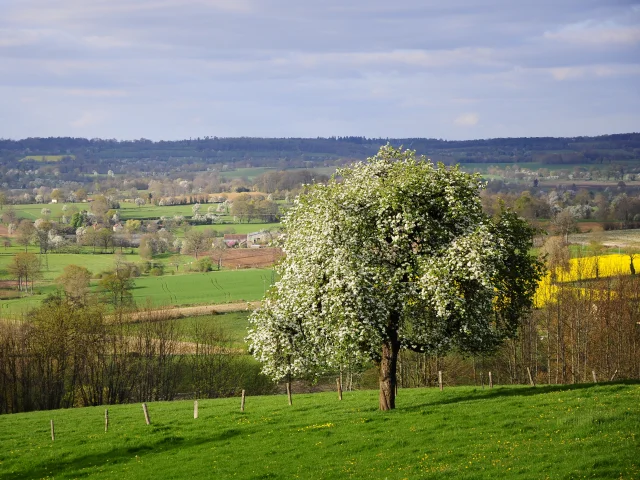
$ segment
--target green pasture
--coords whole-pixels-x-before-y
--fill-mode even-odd
[[[163,216],[172,217],[179,215],[186,217],[191,217],[193,214],[192,205],[183,205],[159,206],[148,204],[138,206],[133,203],[125,202],[120,202],[120,209],[118,209],[121,220],[136,219],[156,219]],[[206,213],[207,205],[203,206],[204,213]]]
[[[247,311],[241,311],[210,315],[206,315],[191,317],[186,317],[169,321],[182,332],[182,336],[185,341],[192,341],[193,337],[192,333],[196,324],[209,326],[213,325],[221,331],[223,335],[231,344],[235,348],[240,348],[245,349],[247,345],[245,341],[249,325],[248,318],[251,312]]]
[[[134,301],[139,305],[150,304],[154,306],[180,306],[205,304],[245,302],[260,300],[272,283],[273,271],[269,269],[248,269],[215,271],[204,273],[186,273],[191,257],[182,256],[183,264],[178,267],[178,274],[172,274],[176,267],[167,264],[164,276],[142,276],[134,279],[136,285],[132,291]],[[49,271],[43,271],[44,281],[36,282],[33,295],[27,295],[17,298],[0,298],[0,317],[24,313],[31,308],[38,306],[47,295],[56,291],[57,287],[52,281],[62,273],[65,264],[73,264],[84,266],[94,273],[113,268],[114,255],[49,255]],[[0,279],[7,279],[6,266],[9,260],[10,255],[0,255]],[[92,281],[94,290],[97,291],[97,281]],[[131,255],[133,260],[139,260],[138,255]],[[2,291],[7,294],[14,291]],[[128,261],[128,255],[123,258]]]
[[[121,201],[119,210],[121,220],[134,219],[160,218],[162,216],[172,217],[178,215],[189,217],[193,216],[192,205],[159,206],[146,204],[139,207],[133,203]],[[62,215],[62,207],[65,203],[59,203],[55,204],[19,204],[13,206],[19,218],[26,218],[32,220],[42,217],[41,212],[42,208],[47,208],[51,210],[51,218],[58,220]],[[89,210],[91,203],[66,203],[69,207],[74,206],[80,211],[85,210]]]
[[[271,284],[272,278],[272,270],[264,269],[243,269],[241,270],[218,271],[203,273],[196,273],[181,275],[166,275],[158,277],[141,277],[135,279],[135,287],[132,293],[137,304],[143,304],[148,301],[155,306],[177,306],[205,304],[246,302],[260,300]]]
[[[18,218],[24,218],[33,221],[42,217],[41,211],[44,208],[51,210],[50,218],[54,220],[59,220],[62,215],[62,203],[58,203],[54,204],[20,204],[12,206],[14,209]],[[79,211],[89,209],[89,203],[69,203],[66,205],[70,206],[74,205]]]
[[[50,254],[40,256],[42,268],[42,280],[50,282],[63,273],[64,267],[70,264],[73,264],[85,267],[93,274],[113,269],[116,255],[110,254],[93,254],[89,253],[73,254],[49,253]],[[7,279],[7,266],[12,260],[15,253],[24,252],[24,249],[19,246],[13,246],[5,250],[0,247],[0,279]],[[121,257],[124,261],[136,263],[143,261],[137,253],[131,254],[127,252],[130,250],[125,250]],[[37,247],[29,247],[28,251],[34,253],[38,252]]]
[[[199,225],[190,227],[191,229],[198,230],[215,230],[221,235],[226,231],[233,229],[234,233],[239,234],[246,234],[256,232],[263,230],[278,231],[281,227],[281,223],[261,223],[259,222],[251,223],[230,223],[207,225]],[[184,236],[184,229],[179,229],[174,233],[180,237]]]
[[[624,382],[611,384],[531,387],[508,386],[485,389],[465,387],[438,389],[400,389],[395,411],[378,412],[378,391],[345,392],[341,402],[334,392],[293,395],[293,405],[288,407],[285,395],[247,397],[245,413],[240,411],[240,398],[199,400],[199,419],[193,419],[193,401],[159,402],[148,403],[151,425],[145,425],[141,404],[109,406],[109,429],[104,431],[104,406],[0,416],[0,471],[5,479],[57,478],[196,479],[225,478],[268,479],[412,479],[416,478],[491,479],[499,478],[540,479],[598,478],[633,479],[640,478],[640,382]],[[54,420],[55,442],[51,439],[50,420]]]

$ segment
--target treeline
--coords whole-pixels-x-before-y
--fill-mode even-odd
[[[597,152],[603,150],[625,152],[637,155],[640,144],[640,133],[628,133],[593,137],[538,137],[504,138],[457,141],[428,138],[371,138],[350,136],[322,138],[266,138],[244,137],[235,138],[207,137],[176,141],[152,141],[145,139],[129,140],[73,138],[69,137],[30,138],[19,140],[0,139],[0,160],[15,160],[28,155],[54,155],[71,156],[60,163],[75,164],[93,160],[149,159],[167,161],[174,159],[199,159],[207,163],[234,162],[248,162],[255,166],[273,165],[274,161],[282,159],[316,161],[334,160],[343,158],[362,159],[375,154],[381,145],[387,143],[417,150],[418,154],[434,154],[453,155],[456,161],[485,162],[508,161],[524,161],[526,157],[531,161],[532,152],[563,151],[565,156],[571,152],[585,152],[579,161],[600,161],[604,158]]]
[[[56,296],[20,321],[0,321],[0,414],[37,410],[182,398],[209,398],[233,396],[242,388],[257,394],[272,393],[274,384],[259,373],[259,365],[252,361],[231,343],[224,333],[208,324],[195,322],[186,332],[174,320],[170,320],[161,312],[150,310],[108,313],[99,303],[80,305]]]

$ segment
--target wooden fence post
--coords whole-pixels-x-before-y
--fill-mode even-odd
[[[493,387],[492,372],[490,371],[488,372],[489,382],[489,388],[492,389]]]
[[[443,386],[442,371],[438,371],[438,377],[439,387],[440,391],[443,391]]]
[[[291,406],[292,404],[292,397],[291,386],[291,382],[289,381],[287,381],[286,385],[288,401],[288,405]]]
[[[105,433],[108,431],[109,421],[108,409],[105,409],[105,416],[104,414],[105,422]]]
[[[55,435],[54,424],[54,420],[52,419],[51,418],[50,423],[51,437],[52,441],[55,441]]]
[[[244,412],[245,408],[245,391],[243,388],[241,395],[241,412]]]
[[[596,383],[597,383],[597,379],[595,370],[592,370],[593,382]]]
[[[535,384],[529,367],[527,367],[528,377],[529,377],[530,385],[535,387]]]
[[[143,403],[142,406],[145,418],[145,421],[147,425],[149,425],[151,424],[147,406],[146,403]]]
[[[194,419],[197,419],[198,417],[198,400],[195,400],[194,403]]]

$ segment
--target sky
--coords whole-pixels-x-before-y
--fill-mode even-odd
[[[640,131],[640,2],[621,0],[393,0],[0,0],[0,138],[64,136],[99,138],[168,140],[212,136],[312,137],[345,136],[463,139],[532,136],[579,136]]]

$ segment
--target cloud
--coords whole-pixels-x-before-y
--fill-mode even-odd
[[[89,127],[93,127],[101,124],[104,119],[104,115],[98,112],[83,112],[81,116],[74,120],[70,122],[70,126],[73,127],[83,129]]]
[[[588,46],[614,46],[623,45],[631,46],[640,43],[640,26],[627,26],[617,25],[613,23],[597,24],[591,21],[588,21],[570,25],[554,32],[545,32],[543,36],[547,39],[556,41]]]
[[[126,97],[129,93],[124,90],[116,90],[94,89],[68,89],[63,92],[69,95],[81,97],[92,97],[105,98]]]
[[[637,129],[638,96],[640,9],[635,0],[544,0],[533,2],[453,0],[438,3],[419,0],[326,0],[322,2],[235,0],[0,0],[0,114],[8,136],[64,134],[79,128],[82,135],[123,138],[163,138],[200,135],[335,135],[464,137],[472,130],[475,136],[559,134],[578,127],[572,116],[589,117],[584,135],[608,128],[607,118],[618,118],[616,126],[628,121],[628,130]],[[35,99],[33,107],[19,102],[20,98]]]
[[[472,127],[477,125],[479,121],[479,115],[476,113],[464,113],[454,118],[454,124],[459,127]]]
[[[614,64],[608,65],[595,65],[571,67],[562,67],[542,69],[551,75],[554,79],[559,81],[581,79],[592,77],[609,77],[632,76],[636,76],[640,75],[640,65],[624,65]]]

